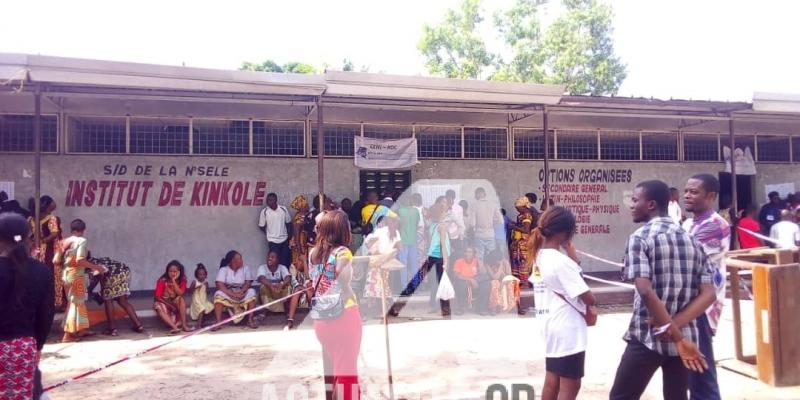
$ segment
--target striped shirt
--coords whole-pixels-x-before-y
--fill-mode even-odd
[[[637,278],[647,278],[651,280],[653,289],[656,295],[665,305],[669,315],[674,316],[699,294],[699,285],[712,283],[707,259],[702,248],[695,240],[668,217],[658,217],[652,219],[633,233],[628,240],[625,258],[624,277],[631,281]],[[678,356],[676,344],[657,339],[652,332],[652,326],[646,322],[652,318],[638,292],[634,299],[634,309],[629,328],[624,337],[626,341],[637,340],[650,349],[666,356]],[[697,322],[693,321],[682,328],[683,335],[694,344],[698,342]]]
[[[726,283],[724,257],[729,248],[731,237],[731,231],[729,223],[715,211],[711,210],[701,214],[696,214],[692,220],[688,220],[684,227],[688,233],[700,243],[708,258],[711,269],[710,273],[715,287],[716,295],[716,300],[706,311],[710,327],[715,333],[721,314],[724,300],[726,293]]]

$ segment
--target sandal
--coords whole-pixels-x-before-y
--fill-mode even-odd
[[[62,338],[61,343],[72,343],[79,342],[81,338],[76,336],[76,335],[68,333],[65,333]]]
[[[210,327],[210,331],[214,331],[215,332],[221,330],[219,329],[223,329],[222,328],[221,324],[220,326],[215,326],[211,328]]]
[[[287,322],[283,329],[285,331],[292,330],[294,327],[294,320],[292,319],[287,319]]]
[[[191,332],[195,330],[196,329],[192,326],[187,324],[183,329],[184,332]]]
[[[170,330],[168,334],[171,336],[173,336],[177,334],[181,333],[181,330],[176,328],[177,329],[174,329]]]
[[[118,332],[117,329],[112,328],[108,328],[103,331],[103,335],[115,337],[118,336]]]
[[[145,333],[145,330],[143,325],[139,325],[131,328],[132,330],[133,331],[137,333]]]
[[[258,329],[258,324],[254,322],[256,321],[251,321],[246,325],[251,329]]]
[[[91,337],[96,335],[96,333],[92,331],[85,331],[77,335],[81,338],[84,338]]]

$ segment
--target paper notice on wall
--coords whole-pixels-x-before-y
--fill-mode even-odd
[[[14,199],[14,182],[8,181],[0,181],[0,192],[5,192],[8,196],[9,199]]]
[[[417,153],[417,142],[415,138],[411,138],[394,140],[386,140],[360,137],[356,136],[354,142],[355,147],[354,154],[354,162],[357,167],[367,169],[376,169],[380,170],[409,168],[418,164]]]
[[[766,201],[769,202],[768,194],[774,191],[778,193],[782,199],[785,199],[789,193],[790,194],[795,193],[795,185],[792,181],[791,183],[769,184],[765,185],[765,191]]]

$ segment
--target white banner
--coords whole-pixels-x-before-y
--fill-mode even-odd
[[[375,139],[356,136],[355,141],[354,162],[357,167],[367,169],[395,169],[410,168],[418,163],[417,152],[417,142],[415,138],[392,140]]]
[[[740,148],[736,148],[734,152],[734,157],[737,175],[756,175],[756,168],[754,159],[751,148],[747,147],[743,150]],[[731,158],[731,152],[729,146],[723,146],[723,156],[725,163],[725,172],[731,173],[731,166],[730,162]]]

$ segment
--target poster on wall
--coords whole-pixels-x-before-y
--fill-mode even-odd
[[[750,147],[746,147],[743,151],[741,148],[736,148],[734,152],[734,156],[736,171],[736,175],[756,175],[756,170],[754,158]],[[723,155],[725,163],[725,172],[731,173],[731,166],[730,162],[731,158],[731,152],[729,146],[723,146]]]
[[[792,181],[791,183],[769,184],[765,185],[765,193],[764,191],[766,197],[765,201],[769,202],[768,194],[773,191],[776,192],[784,199],[790,194],[795,193],[795,185]]]
[[[417,142],[415,138],[411,138],[394,140],[388,140],[360,137],[356,136],[354,143],[354,162],[356,167],[367,169],[399,169],[412,167],[418,163],[417,154]]]

